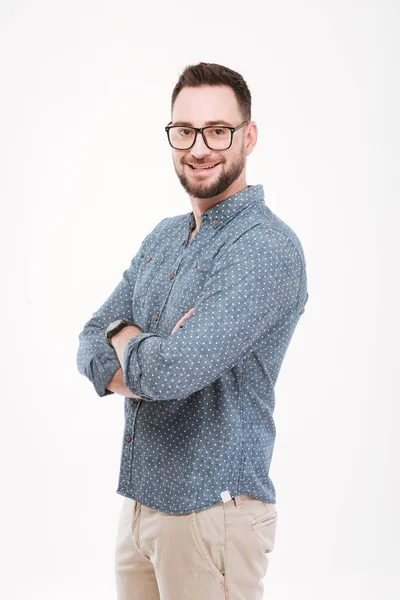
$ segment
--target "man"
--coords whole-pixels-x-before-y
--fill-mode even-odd
[[[246,185],[246,159],[257,143],[257,124],[251,120],[251,95],[241,75],[222,65],[202,63],[186,67],[172,93],[171,122],[166,128],[176,174],[190,199],[192,212],[164,219],[148,234],[115,290],[85,325],[79,337],[78,368],[92,383],[99,396],[117,393],[125,396],[125,417],[118,491],[124,498],[118,527],[115,561],[118,600],[218,600],[262,600],[269,552],[273,551],[277,518],[275,488],[268,474],[275,440],[274,412],[274,386],[289,343],[308,298],[305,259],[300,241],[294,231],[266,206],[262,185]]]

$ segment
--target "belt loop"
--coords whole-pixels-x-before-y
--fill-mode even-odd
[[[241,499],[240,496],[240,495],[233,498],[235,505],[236,508],[240,508],[242,505]]]

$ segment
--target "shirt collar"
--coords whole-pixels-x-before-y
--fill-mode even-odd
[[[262,183],[255,185],[250,185],[242,190],[218,203],[201,214],[202,221],[206,221],[216,225],[222,224],[233,216],[240,210],[246,206],[255,203],[265,203],[264,198],[264,191]],[[195,225],[195,220],[193,212],[192,210],[188,215],[188,216],[193,228]]]

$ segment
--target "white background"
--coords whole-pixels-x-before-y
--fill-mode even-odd
[[[258,144],[248,160],[247,184],[263,183],[268,206],[294,229],[302,241],[308,267],[309,301],[293,338],[276,386],[276,439],[271,475],[276,488],[279,519],[275,547],[264,583],[267,600],[314,600],[394,599],[399,597],[399,393],[397,364],[399,355],[399,253],[396,239],[399,229],[399,5],[394,1],[169,2],[164,4],[90,0],[36,1],[0,1],[0,172],[2,269],[0,595],[6,600],[109,600],[116,597],[113,566],[115,532],[122,499],[116,492],[123,427],[123,396],[98,397],[90,383],[76,371],[77,337],[85,322],[114,288],[146,234],[164,217],[191,211],[190,201],[176,177],[164,128],[170,119],[170,94],[184,66],[202,61],[224,64],[243,74],[253,96],[252,116],[259,128]]]

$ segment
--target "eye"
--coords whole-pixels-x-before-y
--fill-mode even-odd
[[[180,136],[182,137],[186,137],[192,135],[193,135],[193,130],[186,128],[179,128],[177,131]]]
[[[224,135],[226,135],[228,130],[224,128],[213,128],[208,130],[210,135],[214,136],[215,137],[220,137]]]

